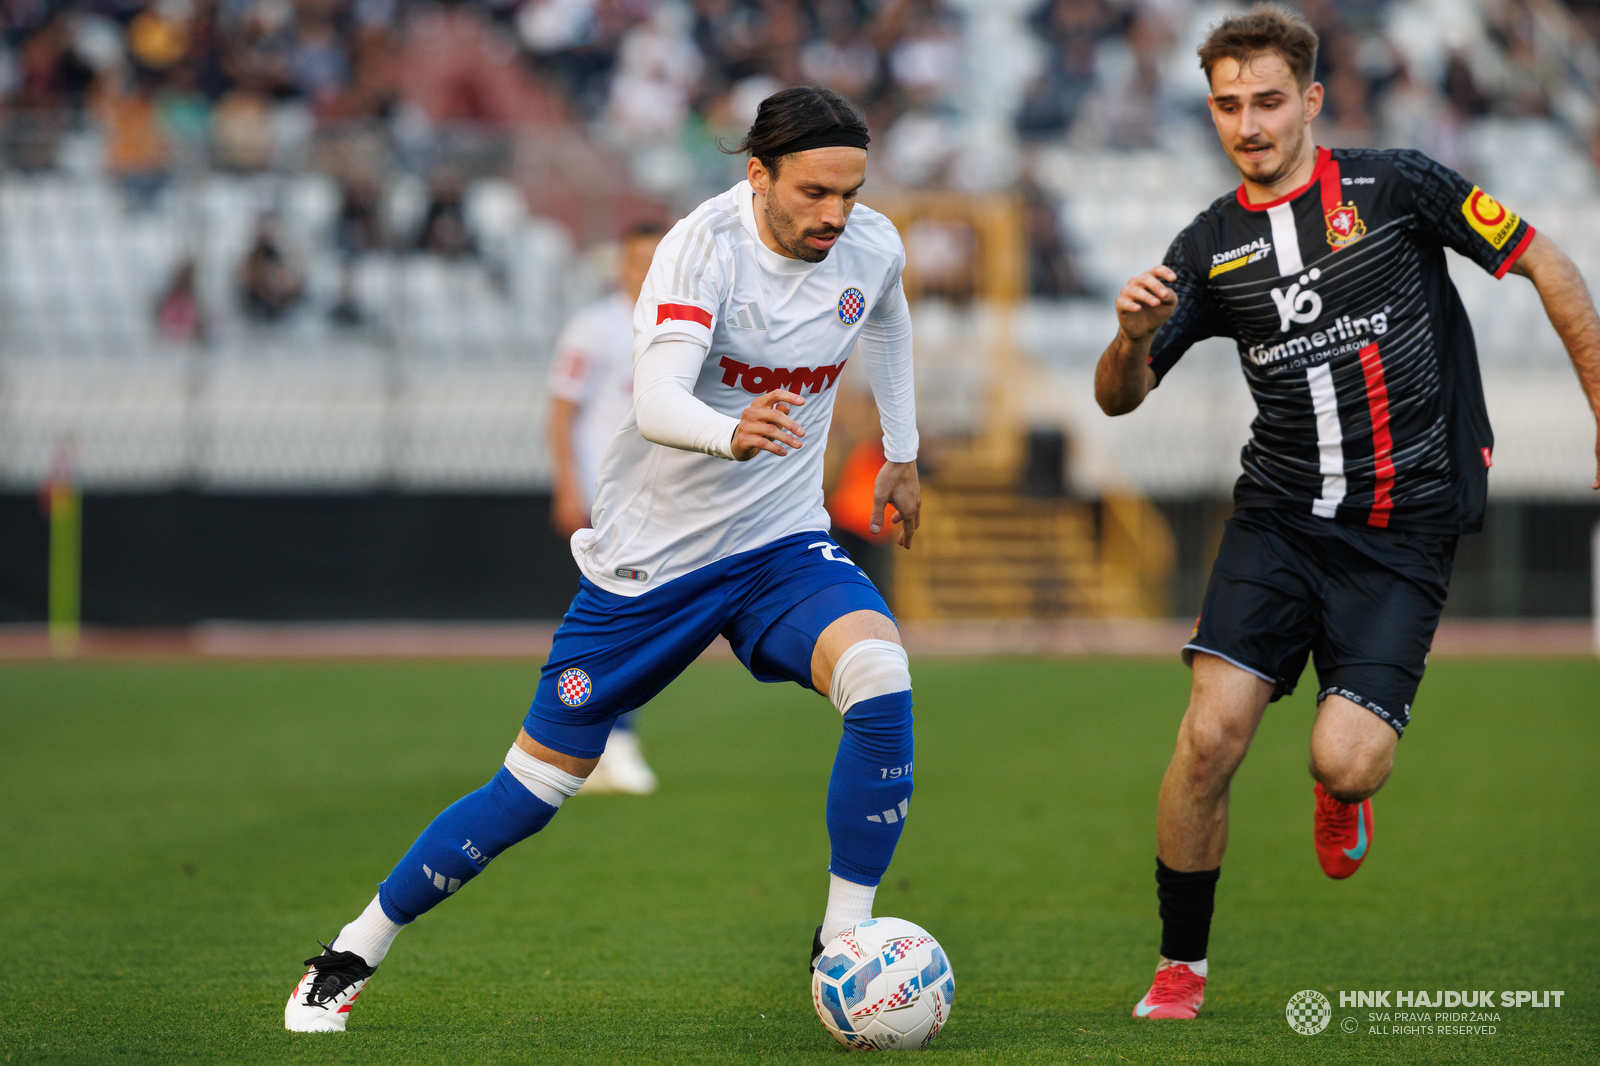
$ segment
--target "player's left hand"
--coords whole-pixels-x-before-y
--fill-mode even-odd
[[[743,412],[731,441],[731,452],[737,462],[747,461],[763,450],[781,457],[789,454],[789,449],[800,449],[805,431],[790,415],[792,408],[804,405],[804,399],[796,393],[785,390],[774,390],[754,400]]]
[[[901,526],[895,540],[904,548],[909,548],[915,531],[920,523],[920,484],[915,461],[904,463],[885,462],[878,472],[875,479],[873,509],[870,525],[871,532],[877,535],[884,527],[886,505],[892,505],[898,513],[891,520]]]

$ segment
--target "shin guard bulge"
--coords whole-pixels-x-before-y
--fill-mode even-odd
[[[433,820],[379,887],[378,899],[385,914],[393,921],[405,925],[443,900],[482,871],[493,858],[514,844],[542,830],[554,816],[563,799],[576,793],[583,780],[542,762],[513,745],[504,765],[486,785],[457,801]]]
[[[1159,913],[1163,927],[1160,951],[1162,957],[1175,961],[1196,962],[1207,958],[1209,934],[1214,908],[1215,888],[1220,875],[1220,867],[1211,870],[1180,872],[1167,867],[1158,856],[1156,876],[1158,887]]]
[[[903,828],[913,785],[912,695],[907,656],[898,643],[870,639],[852,645],[836,663],[829,696],[843,715],[843,733],[830,780],[827,804],[827,821],[832,849],[829,872],[856,884],[876,886],[886,871]]]

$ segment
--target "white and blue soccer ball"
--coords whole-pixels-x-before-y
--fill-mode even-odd
[[[921,1049],[929,1044],[949,1018],[954,996],[953,972],[943,948],[923,928],[901,918],[869,918],[842,932],[825,946],[813,976],[813,997],[817,1013],[830,1034],[843,1046],[859,1050]]]

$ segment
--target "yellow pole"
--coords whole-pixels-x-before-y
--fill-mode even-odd
[[[76,484],[66,480],[56,480],[49,488],[50,544],[48,601],[49,639],[53,653],[58,656],[73,656],[78,650],[80,631],[81,567],[81,494]]]

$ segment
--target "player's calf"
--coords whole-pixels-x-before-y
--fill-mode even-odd
[[[502,767],[489,782],[442,812],[426,829],[380,887],[379,897],[386,915],[404,925],[441,902],[481,872],[493,858],[512,845],[544,829],[564,799],[576,794],[583,781],[534,757],[513,744]]]
[[[912,696],[908,662],[904,649],[892,641],[873,639],[854,643],[839,657],[832,674],[829,697],[842,714],[844,728],[829,787],[826,815],[832,847],[830,897],[820,936],[824,943],[846,927],[869,917],[876,888],[888,866],[908,815],[913,779]]]
[[[486,785],[452,804],[429,825],[379,887],[378,895],[358,919],[347,925],[321,955],[306,961],[309,968],[286,1004],[285,1026],[292,1031],[343,1031],[350,1009],[385,956],[399,930],[459,890],[501,852],[546,827],[563,801],[580,789],[584,780],[550,765],[513,745],[502,767]]]

